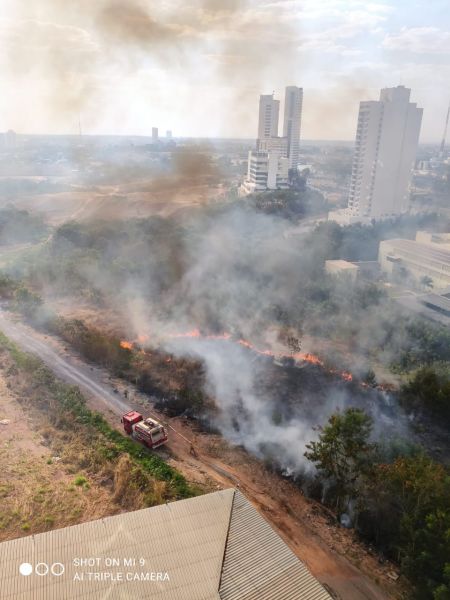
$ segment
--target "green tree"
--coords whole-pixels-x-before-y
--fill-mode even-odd
[[[418,598],[444,600],[448,592],[450,553],[450,478],[444,467],[423,453],[408,457],[400,457],[390,464],[380,464],[374,470],[368,484],[363,503],[372,510],[373,519],[382,530],[381,535],[385,545],[392,557],[399,561],[405,572],[416,585]]]
[[[329,419],[327,425],[320,427],[319,439],[306,445],[307,450],[304,454],[306,458],[315,464],[320,474],[333,485],[336,509],[339,514],[349,499],[358,497],[360,485],[363,477],[368,471],[374,447],[369,441],[372,427],[372,418],[362,410],[354,408],[349,408],[343,413],[335,413]]]
[[[404,403],[409,407],[426,411],[440,419],[450,420],[450,372],[449,368],[430,367],[422,367],[416,371],[410,381],[402,387],[401,393],[401,397]]]
[[[377,385],[376,375],[373,369],[369,368],[365,374],[363,378],[363,382],[367,385],[373,387]]]
[[[22,286],[18,288],[14,294],[15,305],[18,311],[22,313],[26,318],[32,318],[36,316],[38,309],[42,306],[43,302],[40,296],[33,292]]]
[[[17,283],[12,280],[9,276],[2,273],[0,273],[0,298],[6,298],[10,299],[13,295],[13,294],[17,287]]]

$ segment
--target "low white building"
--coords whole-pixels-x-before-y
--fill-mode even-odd
[[[344,260],[325,260],[325,272],[333,276],[340,277],[344,277],[353,282],[357,279],[359,272],[359,267],[355,264],[351,262]]]
[[[419,283],[425,276],[430,278],[433,288],[440,289],[450,287],[450,234],[439,234],[424,232],[417,232],[416,240],[395,239],[382,241],[379,248],[379,262],[381,270],[389,276],[396,276],[411,277]]]
[[[247,175],[239,190],[240,197],[251,193],[279,189],[288,189],[289,185],[289,161],[287,157],[282,154],[278,148],[274,148],[269,151],[250,151],[248,158],[248,166]]]

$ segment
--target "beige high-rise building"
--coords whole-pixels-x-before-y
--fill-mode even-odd
[[[297,169],[299,162],[299,147],[301,127],[301,121],[303,97],[303,89],[296,86],[288,86],[285,90],[284,121],[283,126],[283,135],[287,140],[287,156],[289,159],[289,169]]]
[[[410,203],[410,181],[415,162],[423,109],[418,108],[416,104],[409,101],[411,90],[401,85],[394,88],[381,89],[379,101],[362,101],[360,105],[348,207],[347,212],[350,220],[380,219],[401,214],[408,211]]]
[[[275,100],[272,93],[271,95],[260,95],[259,108],[258,135],[258,140],[274,136],[278,136],[279,106],[280,104],[279,100]]]
[[[290,162],[288,156],[288,137],[278,137],[279,107],[279,101],[274,99],[273,95],[260,95],[259,106],[258,135],[256,143],[256,149],[249,151],[247,176],[240,187],[239,193],[242,197],[251,193],[279,189],[289,189],[289,174]],[[296,156],[298,162],[298,136],[295,135],[296,125],[290,125],[289,130],[292,134],[290,139],[292,144],[297,144],[297,152]],[[298,115],[298,105],[294,102],[289,112],[295,122]],[[286,89],[299,90],[299,88],[291,87]]]

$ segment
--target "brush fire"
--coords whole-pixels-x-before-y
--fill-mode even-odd
[[[260,349],[250,342],[243,339],[234,339],[230,333],[226,332],[218,334],[203,335],[197,327],[187,332],[183,333],[168,334],[167,337],[173,339],[193,338],[207,340],[223,340],[230,341],[240,346],[247,348],[259,355],[270,357],[276,361],[280,361],[284,359],[290,359],[297,363],[302,364],[307,363],[319,366],[331,374],[339,376],[345,381],[349,382],[353,381],[353,375],[347,371],[342,371],[325,365],[324,361],[318,356],[314,354],[301,352],[281,353],[276,353],[268,349]],[[120,347],[130,350],[139,347],[142,351],[142,346],[149,342],[150,336],[141,334],[137,336],[136,341],[121,340]],[[172,361],[168,358],[166,362]]]

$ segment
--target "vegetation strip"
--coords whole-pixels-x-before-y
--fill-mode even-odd
[[[43,363],[40,359],[23,352],[0,331],[0,344],[7,348],[16,365],[30,374],[34,383],[38,386],[44,384],[64,411],[72,413],[78,423],[90,425],[108,441],[108,451],[111,459],[125,453],[146,472],[157,479],[169,483],[177,498],[185,498],[196,495],[196,491],[189,485],[184,477],[156,454],[147,452],[142,445],[127,437],[111,427],[102,415],[89,409],[83,396],[78,388],[60,381],[54,375]]]

